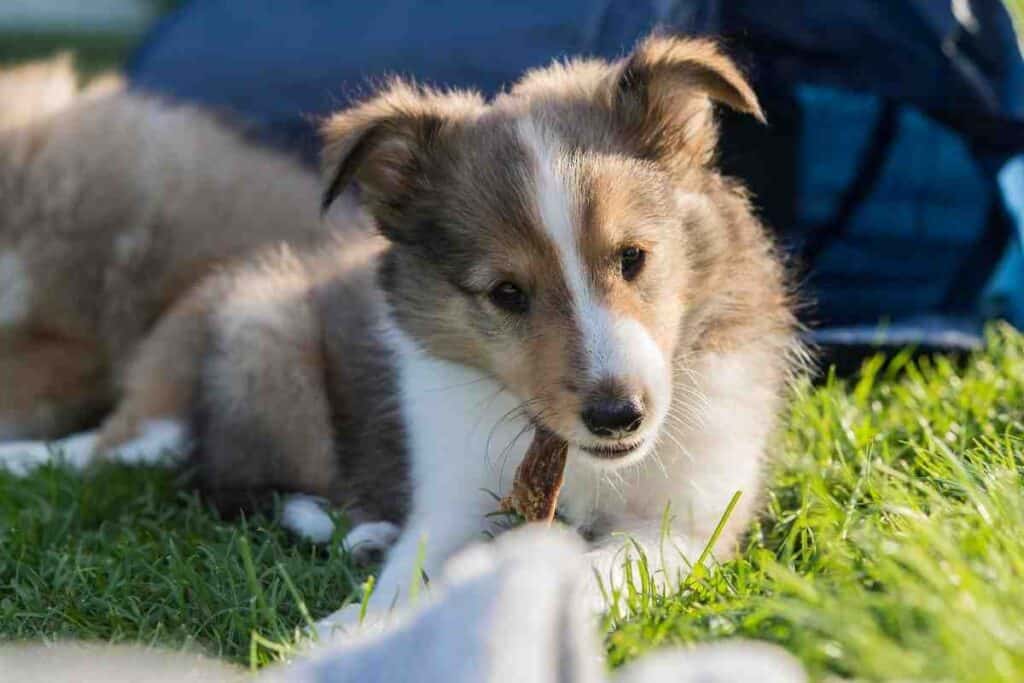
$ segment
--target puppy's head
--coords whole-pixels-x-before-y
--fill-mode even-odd
[[[472,93],[432,91],[396,81],[367,101],[331,118],[325,125],[326,207],[350,185],[392,245],[382,266],[381,279],[399,324],[432,354],[485,370],[519,397],[530,416],[603,464],[633,463],[648,453],[669,411],[681,321],[697,290],[691,286],[701,267],[701,226],[723,220],[702,194],[716,145],[712,101],[762,117],[756,98],[734,65],[709,42],[651,37],[620,63],[585,61],[557,65],[528,74],[510,91],[488,103]]]

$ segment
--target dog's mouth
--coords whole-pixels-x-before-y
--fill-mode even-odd
[[[599,459],[608,460],[614,460],[632,455],[641,450],[645,445],[645,441],[641,440],[633,442],[606,444],[577,444],[578,448],[584,452]]]
[[[609,464],[616,463],[625,459],[633,459],[644,454],[650,443],[650,438],[640,438],[628,441],[601,443],[586,443],[570,438],[565,438],[570,446],[598,460]],[[534,427],[544,424],[536,416],[530,416]],[[548,428],[552,433],[559,434],[558,431]]]

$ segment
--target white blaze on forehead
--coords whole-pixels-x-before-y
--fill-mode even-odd
[[[23,261],[14,251],[2,251],[0,255],[0,326],[17,324],[22,321],[29,311],[31,283]]]
[[[597,299],[579,244],[579,228],[581,224],[582,200],[571,165],[559,158],[561,150],[558,139],[551,133],[544,130],[530,117],[519,121],[520,137],[533,157],[536,199],[542,227],[555,246],[580,329],[588,379],[594,381],[610,378],[635,377],[643,381],[650,391],[652,382],[657,382],[664,369],[662,354],[644,326],[631,318],[618,317]]]
[[[519,122],[520,136],[534,159],[534,175],[536,198],[542,228],[555,246],[565,282],[569,291],[580,329],[588,372],[594,380],[604,375],[602,366],[607,359],[608,334],[611,315],[595,300],[583,258],[580,252],[577,228],[581,212],[579,192],[573,189],[570,165],[559,160],[560,144],[553,134],[543,130],[529,117]]]
[[[536,196],[541,226],[556,247],[566,283],[578,309],[582,306],[593,306],[593,299],[584,263],[578,247],[577,226],[579,222],[579,193],[572,188],[569,165],[559,160],[560,148],[559,141],[551,134],[544,131],[529,117],[519,122],[520,136],[534,159],[534,175]]]

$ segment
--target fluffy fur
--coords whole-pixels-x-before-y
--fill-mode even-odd
[[[401,526],[370,606],[379,611],[403,599],[413,580],[438,575],[447,557],[494,529],[495,500],[505,493],[538,423],[571,444],[559,514],[593,544],[590,559],[605,580],[621,580],[621,533],[628,534],[656,565],[656,580],[670,582],[705,546],[734,493],[744,494],[714,548],[719,557],[729,555],[757,507],[764,459],[786,384],[800,357],[783,269],[743,190],[714,167],[714,102],[763,118],[756,98],[734,65],[710,42],[652,36],[621,62],[575,61],[538,70],[489,103],[474,93],[433,91],[398,80],[325,123],[323,210],[344,229],[314,244],[275,249],[208,278],[173,304],[140,344],[120,406],[98,438],[101,452],[136,437],[143,420],[163,419],[186,425],[202,488],[231,509],[272,490],[317,496],[347,507],[356,523]],[[295,524],[325,538],[326,530],[305,501],[292,509]],[[249,208],[251,169],[231,174],[238,188],[230,200]],[[373,542],[389,541],[393,526],[366,526]],[[666,509],[672,519],[667,540],[662,537]],[[337,614],[329,624],[351,619],[352,611]]]
[[[114,77],[105,77],[80,90],[68,58],[0,70],[0,387],[0,422],[3,438],[53,438],[93,424],[132,388],[126,369],[137,348],[154,326],[212,268],[267,244],[278,242],[305,243],[325,233],[316,211],[317,178],[283,156],[251,146],[207,113],[126,92]],[[142,420],[181,412],[171,407],[181,398],[170,394],[149,399],[163,405],[135,405]]]

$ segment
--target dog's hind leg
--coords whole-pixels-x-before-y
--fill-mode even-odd
[[[270,492],[293,492],[328,498],[340,473],[335,448],[332,410],[327,396],[326,371],[321,324],[312,297],[312,283],[304,264],[284,249],[230,275],[223,295],[209,318],[208,345],[203,355],[194,415],[197,443],[195,463],[201,491],[226,514],[262,501]]]
[[[16,441],[0,444],[0,470],[18,477],[27,476],[40,467],[50,463],[63,463],[76,470],[83,470],[92,462],[97,438],[97,431],[89,431],[52,441]]]
[[[163,317],[141,343],[122,380],[121,398],[115,410],[102,425],[96,447],[97,455],[107,460],[127,464],[150,464],[175,461],[188,454],[191,446],[190,421],[202,358],[208,342],[207,326],[209,312],[223,285],[218,278],[213,278],[182,300]]]
[[[81,471],[100,459],[129,464],[173,464],[189,451],[190,439],[187,423],[200,358],[205,342],[205,304],[216,294],[212,285],[185,299],[162,318],[141,344],[123,382],[122,397],[113,413],[98,430],[84,432],[56,440],[17,441],[0,444],[0,469],[22,476],[49,462],[61,462]]]
[[[102,353],[89,342],[37,331],[21,330],[16,332],[0,329],[0,441],[54,439],[96,424],[112,402],[109,373],[102,360]]]
[[[98,351],[89,344],[50,334],[24,334],[17,336],[8,331],[0,341],[0,470],[23,476],[60,455],[72,467],[81,468],[87,464],[97,439],[96,432],[87,432],[49,441],[97,422],[110,401],[108,376]]]

